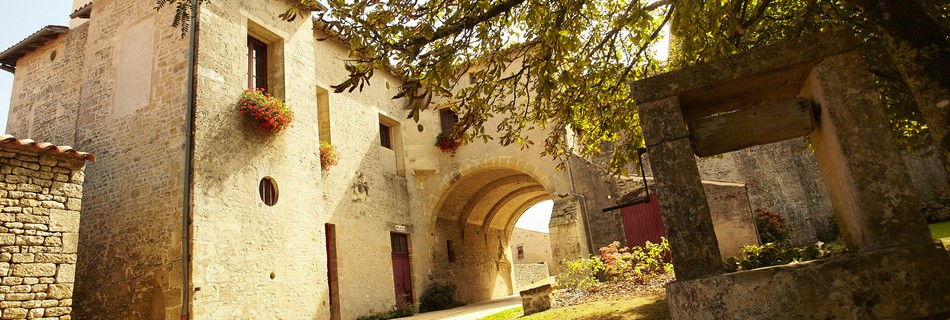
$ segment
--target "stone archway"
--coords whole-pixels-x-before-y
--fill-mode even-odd
[[[545,200],[551,200],[552,196],[540,180],[521,170],[502,167],[486,167],[470,171],[455,177],[442,193],[437,205],[433,206],[432,216],[434,220],[432,231],[433,240],[432,273],[436,281],[451,282],[458,286],[458,299],[468,303],[486,300],[513,294],[512,263],[508,243],[512,228],[522,213],[531,206]]]

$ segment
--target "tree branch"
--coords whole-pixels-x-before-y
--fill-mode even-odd
[[[489,9],[480,15],[472,17],[468,17],[454,24],[441,27],[433,33],[433,37],[430,39],[423,37],[414,38],[405,42],[407,46],[414,46],[423,45],[446,37],[465,29],[469,29],[481,23],[489,20],[511,10],[514,7],[524,2],[526,0],[507,0]]]

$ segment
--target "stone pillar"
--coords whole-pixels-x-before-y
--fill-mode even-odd
[[[580,204],[581,199],[573,198],[561,199],[555,200],[549,225],[549,230],[552,260],[556,262],[556,269],[558,273],[566,270],[563,261],[568,260],[573,260],[582,257],[586,257],[590,254],[595,254],[588,251],[583,222],[579,220],[582,219],[582,208]]]
[[[852,52],[827,58],[813,69],[802,89],[802,96],[818,103],[821,110],[817,128],[810,136],[822,175],[833,205],[837,222],[848,246],[861,251],[865,251],[931,241],[924,219],[920,212],[920,203],[887,123],[881,101],[865,64],[857,52]]]
[[[639,113],[648,151],[650,155],[652,170],[655,177],[664,222],[667,232],[677,279],[682,280],[696,279],[720,274],[722,267],[721,258],[709,208],[704,192],[692,149],[686,124],[681,112],[678,98],[674,97],[638,104]]]

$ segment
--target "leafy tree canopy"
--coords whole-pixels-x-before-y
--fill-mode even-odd
[[[869,8],[877,8],[875,0],[391,0],[292,0],[294,6],[280,17],[292,21],[305,11],[316,9],[314,16],[329,33],[338,35],[350,44],[350,59],[345,64],[351,76],[333,88],[338,92],[353,91],[365,85],[376,69],[392,68],[405,80],[396,98],[409,98],[408,117],[417,119],[422,109],[447,106],[460,114],[458,128],[468,140],[497,138],[501,144],[534,145],[525,134],[528,129],[548,129],[542,154],[557,156],[566,155],[565,127],[573,131],[584,155],[610,153],[609,167],[620,174],[625,164],[636,158],[636,148],[643,146],[638,116],[627,84],[633,80],[802,35],[835,28],[854,28],[881,86],[893,126],[902,146],[913,149],[928,145],[925,126],[902,77],[886,53]],[[920,0],[920,6],[940,25],[945,45],[950,28],[950,5],[939,0]],[[675,39],[670,59],[664,61],[666,36],[664,30],[670,26]],[[484,128],[485,121],[495,116],[503,120],[496,128]],[[171,3],[186,0],[156,0]]]

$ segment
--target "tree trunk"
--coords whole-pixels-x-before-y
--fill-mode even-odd
[[[935,149],[943,163],[945,171],[945,190],[950,191],[950,137],[950,82],[950,44],[947,36],[937,21],[930,17],[916,1],[896,0],[856,0],[883,39],[884,45],[909,87],[928,126],[934,143]]]

